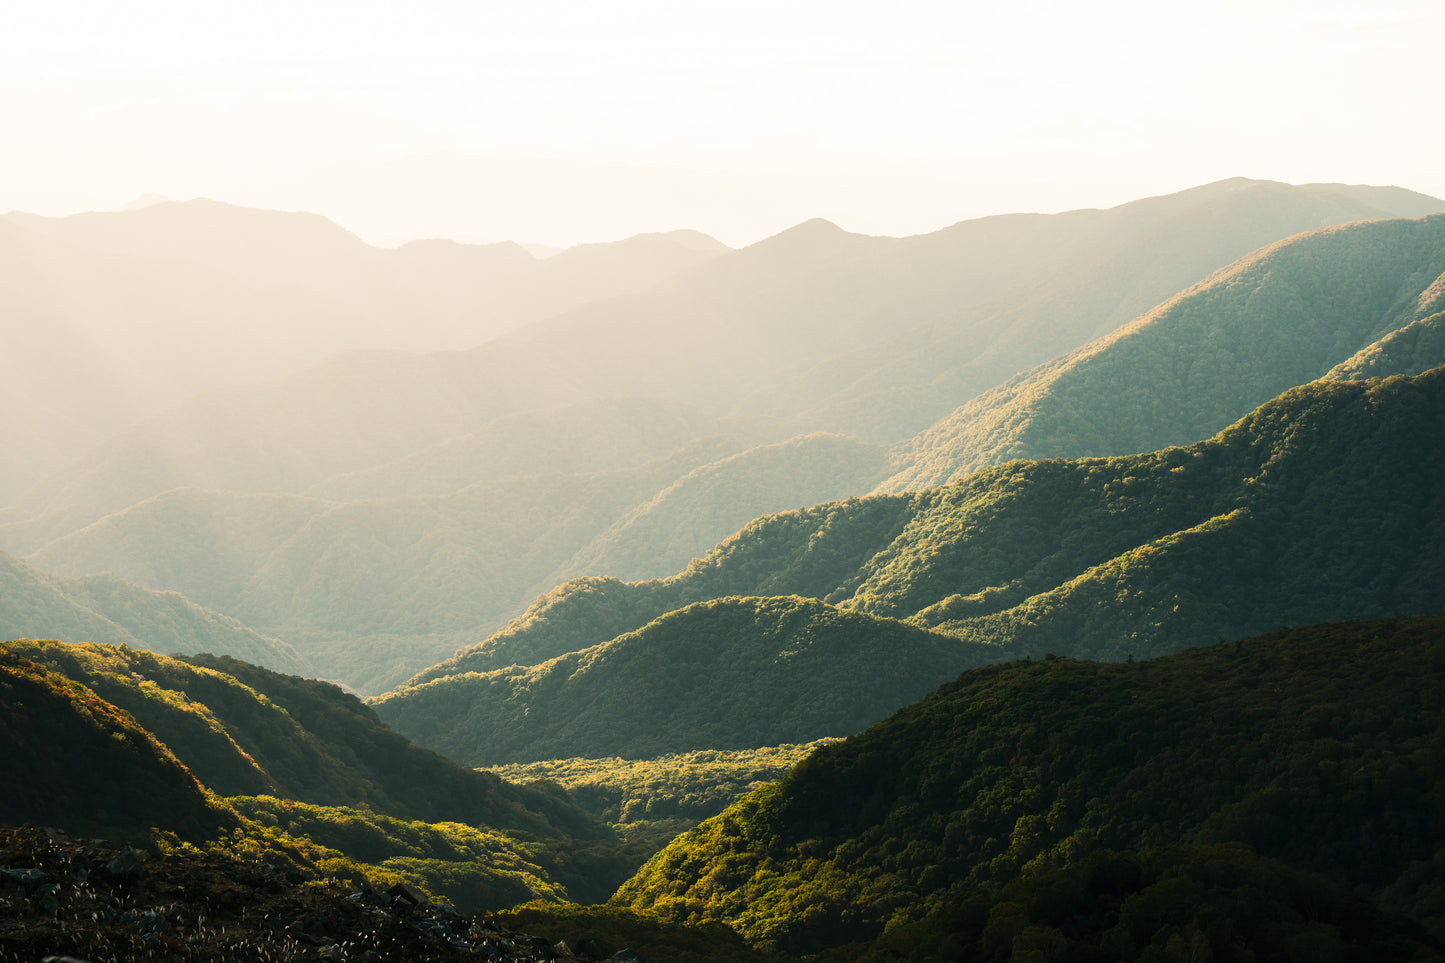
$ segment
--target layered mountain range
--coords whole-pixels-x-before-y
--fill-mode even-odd
[[[1368,356],[1376,374],[1430,367],[1429,290],[1440,273],[1437,219],[1356,225],[1259,249],[1296,232],[1344,220],[1423,214],[1445,205],[1401,190],[1233,180],[1109,210],[987,218],[915,238],[868,238],[814,221],[744,250],[723,254],[688,236],[665,240],[692,252],[628,275],[640,289],[525,325],[469,351],[434,354],[348,353],[267,385],[217,390],[134,424],[0,514],[0,548],[60,577],[106,572],[154,591],[172,591],[292,645],[311,671],[375,694],[495,632],[555,584],[580,574],[649,579],[674,572],[759,515],[864,493],[936,483],[973,467],[1032,451],[1038,437],[1069,437],[1073,421],[1112,426],[1122,420],[1109,404],[1172,412],[1179,424],[1129,436],[1121,424],[1046,455],[1149,451],[1151,439],[1197,442],[1286,388]],[[1335,305],[1332,285],[1377,274],[1378,281],[1351,287],[1351,307],[1324,318],[1292,289]],[[1214,383],[1206,414],[1174,388],[1183,357],[1196,384]],[[1064,427],[1049,427],[1052,415],[1005,400],[1046,395],[1061,400]],[[1255,335],[1282,364],[1248,364]],[[181,221],[196,213],[180,205],[135,213]],[[474,307],[478,323],[515,313]],[[397,253],[358,247],[379,265]],[[269,223],[254,212],[226,210],[233,219]],[[960,455],[961,437],[991,439]],[[477,299],[497,291],[472,276]],[[1127,367],[1130,390],[1112,390]]]
[[[72,461],[116,431],[205,390],[271,381],[340,352],[367,349],[423,351],[470,348],[507,330],[592,301],[638,290],[727,250],[722,244],[693,232],[640,236],[610,245],[587,245],[541,261],[515,244],[465,245],[429,240],[391,249],[372,248],[335,224],[316,215],[254,210],[203,200],[152,205],[139,210],[48,218],[14,212],[0,217],[0,259],[8,266],[0,297],[0,343],[11,366],[4,390],[4,427],[11,470],[0,483],[0,500],[12,502],[39,480],[68,470]]]
[[[277,380],[204,393],[112,431],[145,404],[77,354],[73,423],[101,443],[59,473],[17,461],[0,524],[0,636],[30,636],[0,646],[0,764],[18,790],[0,799],[0,822],[50,825],[30,867],[0,867],[0,896],[17,921],[0,939],[32,951],[123,954],[165,944],[163,931],[85,886],[64,832],[138,839],[155,855],[117,855],[116,880],[157,865],[226,866],[264,888],[305,882],[309,907],[349,898],[387,926],[427,908],[405,940],[497,948],[433,895],[496,910],[533,900],[507,917],[596,959],[639,945],[650,959],[1439,959],[1445,942],[1439,812],[1445,594],[1445,337],[1445,203],[1396,190],[1234,180],[1104,211],[984,219],[916,238],[867,238],[814,221],[739,252],[681,233],[538,260],[455,244],[370,249],[318,219],[194,204],[58,221],[7,215],[0,236],[24,270],[6,287],[32,347],[66,332],[136,350],[183,327],[198,300],[160,304],[166,270],[234,295],[223,325],[303,291],[257,338],[338,317],[357,339],[394,333],[403,262],[434,289],[413,299],[419,339],[478,335],[468,351],[340,353]],[[289,924],[285,946],[325,937],[319,917]],[[611,267],[567,292],[568,259]],[[526,786],[463,767],[502,764]],[[802,762],[769,785],[782,757]],[[275,228],[286,243],[251,252]],[[68,271],[104,262],[87,283]]]
[[[1434,613],[1445,601],[1445,498],[1429,480],[1445,469],[1445,448],[1426,442],[1445,433],[1445,367],[1420,376],[1373,382],[1319,381],[1290,391],[1204,443],[1141,455],[1010,463],[925,492],[852,499],[760,519],[673,578],[641,583],[589,579],[559,587],[509,628],[422,674],[375,702],[381,717],[418,741],[471,764],[549,757],[568,743],[591,755],[627,755],[649,740],[681,740],[648,751],[745,746],[746,731],[757,746],[850,734],[879,719],[878,699],[900,707],[961,669],[1000,659],[1054,655],[1124,661],[1309,621]],[[695,682],[702,690],[685,701],[700,718],[664,726],[654,719]],[[828,645],[827,672],[805,667],[800,653]]]

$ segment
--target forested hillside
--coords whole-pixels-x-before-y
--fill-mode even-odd
[[[128,714],[106,701],[82,684],[6,647],[0,654],[0,761],[7,778],[6,791],[0,795],[0,824],[15,825],[40,821],[79,833],[132,832],[143,826],[159,825],[193,839],[227,833],[239,823],[234,812],[216,802],[172,752]]]
[[[1361,380],[1374,377],[1386,377],[1396,374],[1419,374],[1445,363],[1445,311],[1419,319],[1385,336],[1334,367],[1324,377],[1337,380]],[[1437,282],[1437,291],[1431,291],[1431,303],[1436,303],[1445,292],[1445,281]]]
[[[839,435],[814,434],[771,445],[759,446],[695,469],[613,524],[554,573],[551,586],[573,576],[601,573],[628,580],[665,576],[709,552],[720,540],[719,533],[733,534],[755,518],[792,503],[807,506],[866,489],[888,472],[885,450]]]
[[[1127,665],[1046,659],[976,669],[862,734],[815,752],[784,777],[674,842],[619,891],[613,902],[680,920],[727,922],[752,941],[798,954],[854,945],[836,958],[859,958],[870,941],[876,958],[931,959],[945,947],[961,958],[1021,958],[1021,951],[1052,948],[1053,958],[1152,959],[1181,948],[1196,958],[1423,959],[1440,952],[1442,929],[1439,799],[1445,787],[1432,760],[1445,748],[1445,622],[1438,618],[1296,628]],[[1431,936],[1386,913],[1401,914],[1431,927]]]
[[[448,676],[379,697],[372,705],[390,725],[465,765],[486,765],[573,756],[618,756],[641,759],[698,749],[749,749],[851,734],[916,699],[967,666],[989,659],[987,647],[796,597],[716,599],[671,612],[633,633],[535,665]]]
[[[760,519],[675,577],[641,584],[594,579],[561,586],[501,633],[422,674],[378,703],[379,714],[418,741],[450,753],[496,752],[466,720],[477,720],[551,739],[547,714],[589,704],[606,690],[571,671],[610,646],[661,631],[711,598],[786,593],[825,601],[812,610],[831,619],[849,611],[904,622],[973,644],[956,650],[955,671],[985,660],[1050,654],[1120,660],[1145,658],[1287,624],[1438,611],[1445,572],[1445,493],[1428,481],[1445,470],[1445,448],[1420,442],[1445,433],[1444,367],[1421,376],[1373,382],[1317,382],[1288,392],[1208,441],[1189,447],[1119,458],[1014,462],[929,492],[855,499]],[[664,698],[689,665],[670,648],[655,654],[656,689],[629,679],[629,697]],[[758,643],[744,624],[720,641],[741,651]],[[558,701],[542,679],[568,680],[567,697]],[[609,738],[622,739],[627,720],[609,721]],[[747,683],[766,689],[775,671]]]
[[[655,852],[681,832],[716,814],[762,784],[775,781],[816,748],[837,740],[823,739],[808,743],[741,750],[697,750],[638,760],[578,757],[493,766],[488,768],[509,782],[526,783],[543,780],[563,786],[579,806],[609,824],[628,840],[644,840]]]
[[[945,484],[978,469],[1016,458],[1078,457],[1131,454],[1204,439],[1286,389],[1324,376],[1341,363],[1363,376],[1414,375],[1445,362],[1431,319],[1445,306],[1445,215],[1415,220],[1372,222],[1323,229],[1274,244],[1243,259],[1104,338],[1021,375],[966,404],[899,449],[897,472],[880,490],[920,489]],[[1376,343],[1399,338],[1391,348]]]
[[[193,844],[233,845],[253,856],[263,850],[310,873],[358,883],[403,879],[466,906],[499,908],[532,898],[601,900],[646,854],[623,846],[608,827],[576,806],[556,784],[516,785],[488,773],[466,770],[388,730],[362,702],[329,684],[281,674],[226,657],[198,656],[186,662],[120,646],[21,640],[0,644],[0,659],[18,686],[3,708],[5,771],[17,789],[6,797],[3,820],[13,824],[42,821],[68,832],[106,831],[141,840],[155,830],[180,835]]]

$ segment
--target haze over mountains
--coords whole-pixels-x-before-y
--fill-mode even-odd
[[[888,490],[930,487],[960,478],[973,470],[1013,458],[1076,457],[1150,451],[1199,440],[1288,388],[1321,377],[1367,370],[1374,376],[1419,373],[1445,361],[1430,335],[1441,323],[1445,306],[1445,217],[1351,225],[1295,237],[1257,251],[1117,331],[1048,364],[1035,368],[976,398],[911,441],[899,455],[905,467],[882,487]]]
[[[704,171],[666,164],[591,163],[532,157],[489,157],[434,153],[381,162],[331,164],[301,179],[233,190],[227,196],[249,206],[323,212],[375,244],[392,245],[419,238],[448,237],[466,241],[511,241],[564,245],[676,228],[700,229],[734,246],[743,246],[813,217],[824,216],[860,233],[898,235],[925,232],[976,207],[979,195],[998,196],[989,186],[971,178],[831,173],[755,173]],[[1050,197],[1032,196],[1027,202],[1053,211],[1061,207]]]
[[[131,422],[211,388],[272,380],[345,350],[386,348],[421,352],[469,348],[518,325],[588,302],[644,287],[727,248],[695,232],[635,237],[615,244],[585,246],[540,261],[515,244],[464,245],[443,241],[421,241],[395,249],[376,249],[318,215],[254,210],[204,200],[155,204],[131,211],[48,218],[18,213],[0,215],[0,253],[9,267],[0,294],[0,342],[13,366],[6,387],[16,404],[7,408],[6,434],[24,442],[9,449],[15,472],[5,479],[0,494],[9,502],[37,478],[57,471],[89,446]]]
[[[0,548],[68,578],[105,570],[153,590],[171,590],[293,644],[317,672],[376,693],[488,635],[565,577],[592,574],[649,579],[675,571],[756,516],[906,483],[908,466],[948,457],[947,420],[896,451],[890,468],[880,446],[895,443],[1024,369],[1076,348],[1092,357],[1121,357],[1138,329],[1167,329],[1146,316],[1113,340],[1079,348],[1260,246],[1323,223],[1431,212],[1444,203],[1396,189],[1285,185],[1236,179],[1103,211],[987,218],[914,238],[871,238],[813,221],[731,254],[690,235],[668,235],[531,261],[533,294],[574,278],[577,299],[606,286],[583,270],[565,276],[556,265],[609,263],[612,289],[634,290],[517,327],[540,302],[466,268],[488,250],[446,245],[375,251],[315,217],[296,222],[349,255],[324,271],[302,240],[247,261],[340,297],[359,293],[342,282],[369,263],[368,285],[396,284],[395,259],[415,255],[427,298],[513,330],[467,351],[424,354],[378,351],[343,353],[281,380],[209,392],[125,428],[31,492],[0,521]],[[1307,340],[1312,361],[1278,368],[1246,392],[1225,375],[1209,413],[1159,437],[1196,441],[1286,387],[1319,376],[1418,316],[1437,275],[1437,219],[1413,228],[1372,227],[1415,266],[1392,282],[1364,287],[1355,300],[1368,311],[1324,345],[1310,318],[1273,311],[1266,329],[1283,356]],[[1317,281],[1299,247],[1284,244],[1198,289],[1211,300],[1191,329],[1247,355],[1263,299]],[[202,245],[193,224],[202,214],[255,231],[296,218],[194,202],[130,212],[193,231],[150,244],[168,258],[247,247],[240,228]],[[1309,242],[1337,252],[1343,279],[1374,272],[1353,227]],[[51,232],[115,239],[122,215],[45,222]],[[1176,370],[1142,360],[1119,361],[1140,384],[1169,383]],[[1228,351],[1203,357],[1183,343],[1197,371],[1228,371]],[[464,276],[469,295],[449,294]]]
[[[737,252],[685,232],[536,258],[515,249],[425,243],[378,251],[320,219],[194,203],[58,221],[11,214],[0,230],[22,270],[0,292],[16,309],[5,332],[27,370],[14,383],[17,458],[0,509],[0,636],[59,637],[0,645],[0,767],[26,788],[3,801],[7,821],[55,818],[88,834],[145,832],[173,860],[249,861],[317,896],[346,883],[362,905],[426,907],[425,932],[445,954],[492,939],[429,895],[515,910],[596,961],[643,938],[651,959],[753,959],[780,952],[824,959],[1437,959],[1445,942],[1438,821],[1445,491],[1445,202],[1393,189],[1235,180],[1100,211],[980,219],[916,238],[865,237],[815,219]],[[217,324],[314,364],[194,395],[187,384],[252,364],[242,350],[136,395],[107,371],[163,381]],[[153,934],[57,885],[55,910],[11,942],[39,954],[76,950],[57,927],[129,956]],[[337,339],[474,337],[463,350],[399,350]],[[330,917],[287,925],[285,939],[343,941]],[[103,808],[85,805],[90,771],[125,771]],[[43,349],[48,338],[87,344],[72,369]],[[781,782],[748,791],[782,757],[804,758]],[[458,767],[504,763],[525,788]],[[76,390],[43,391],[49,372]],[[115,367],[128,351],[151,369]]]

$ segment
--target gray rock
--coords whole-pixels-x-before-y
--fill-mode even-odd
[[[139,878],[144,875],[146,871],[138,851],[132,845],[127,845],[123,850],[109,861],[106,865],[107,872],[114,877],[134,879]]]

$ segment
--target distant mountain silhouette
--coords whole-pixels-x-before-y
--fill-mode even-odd
[[[644,293],[604,299],[513,331],[467,353],[421,356],[371,352],[333,358],[302,373],[264,386],[213,392],[117,435],[69,471],[39,486],[26,504],[33,510],[80,504],[114,510],[164,490],[187,485],[241,491],[296,491],[395,460],[469,432],[509,413],[615,396],[648,397],[697,405],[714,416],[775,423],[769,441],[821,430],[852,434],[872,443],[897,443],[1009,377],[1106,334],[1242,255],[1302,230],[1350,220],[1422,213],[1445,208],[1444,202],[1394,189],[1316,185],[1301,187],[1239,179],[1100,211],[985,218],[909,239],[852,236],[821,220],[806,223],[753,246],[703,262]]]
[[[288,644],[256,633],[234,619],[200,607],[175,592],[153,592],[108,574],[69,578],[48,574],[0,551],[0,638],[43,637],[122,644],[169,653],[217,652],[227,654],[289,672],[309,675],[315,669]]]
[[[1,426],[16,469],[53,472],[84,449],[134,419],[218,385],[257,383],[282,376],[342,350],[382,348],[426,351],[471,348],[513,327],[584,303],[644,288],[727,249],[691,231],[593,245],[541,262],[515,244],[478,246],[439,241],[410,244],[395,250],[373,248],[318,215],[254,210],[202,200],[156,203],[132,210],[49,218],[19,213],[0,215],[0,254],[10,281],[0,293],[0,342],[14,375],[5,388],[16,405]],[[7,501],[30,484],[16,471],[0,482],[0,501]],[[20,431],[28,422],[41,439],[29,439]]]

